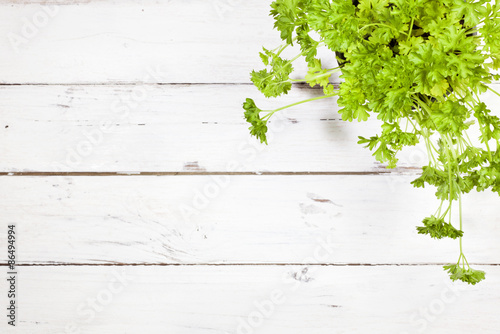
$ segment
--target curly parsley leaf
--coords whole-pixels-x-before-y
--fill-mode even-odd
[[[446,223],[443,218],[438,218],[434,216],[431,216],[424,219],[423,222],[424,226],[417,227],[418,233],[421,234],[429,234],[432,238],[441,239],[445,237],[455,239],[463,236],[463,231],[458,230],[449,223]]]
[[[260,116],[262,110],[257,107],[252,99],[247,98],[245,102],[243,103],[243,107],[245,111],[244,116],[247,122],[251,124],[249,129],[251,134],[259,139],[261,143],[266,143],[267,145],[267,141],[266,134],[268,129],[267,126],[267,120],[263,120]]]
[[[480,270],[476,270],[469,267],[467,269],[463,267],[458,264],[450,264],[442,267],[449,273],[451,280],[455,281],[458,280],[469,284],[474,285],[485,279],[485,272]]]

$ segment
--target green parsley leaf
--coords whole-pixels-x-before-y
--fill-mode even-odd
[[[259,139],[261,143],[266,143],[267,145],[267,141],[266,134],[268,129],[267,126],[267,121],[265,121],[259,116],[262,110],[257,107],[252,99],[247,98],[243,105],[244,111],[245,109],[244,115],[247,122],[251,124],[249,128],[251,134]]]

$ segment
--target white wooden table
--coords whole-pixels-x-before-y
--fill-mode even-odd
[[[390,171],[376,163],[370,152],[356,144],[357,136],[375,134],[379,125],[374,119],[362,124],[341,122],[335,100],[317,101],[283,113],[271,124],[271,141],[267,148],[249,137],[240,106],[246,97],[253,97],[261,105],[275,106],[317,95],[319,91],[297,85],[286,98],[265,101],[249,82],[249,70],[260,67],[258,53],[262,45],[274,46],[280,42],[268,14],[270,1],[213,0],[131,1],[106,0],[46,1],[0,1],[0,193],[2,269],[0,291],[3,313],[0,332],[21,334],[70,333],[266,334],[415,333],[500,333],[500,199],[489,192],[465,196],[465,247],[469,260],[488,273],[486,281],[474,286],[450,282],[440,266],[458,257],[456,241],[435,241],[416,233],[415,226],[436,208],[432,189],[415,189],[409,184],[425,161],[424,149],[417,147],[402,153],[400,168]],[[16,224],[18,240],[18,322],[15,328],[7,325],[6,241],[8,224]],[[494,108],[499,99],[487,94],[483,98]]]

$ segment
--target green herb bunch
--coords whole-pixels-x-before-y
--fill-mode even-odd
[[[475,284],[485,278],[485,273],[470,267],[462,248],[462,195],[474,189],[478,191],[489,189],[500,194],[500,119],[492,113],[480,99],[480,94],[490,90],[500,95],[487,85],[500,78],[493,72],[500,67],[500,1],[472,0],[276,0],[271,5],[271,13],[284,44],[272,50],[264,48],[260,55],[266,69],[251,72],[251,80],[266,97],[277,97],[290,91],[293,82],[305,82],[312,86],[321,85],[324,95],[272,110],[260,110],[250,98],[243,105],[251,134],[266,143],[267,122],[276,111],[309,101],[338,96],[339,113],[345,121],[366,121],[371,115],[382,121],[381,132],[368,138],[360,137],[358,142],[369,148],[377,160],[391,168],[397,167],[397,153],[405,146],[412,146],[424,141],[429,157],[429,164],[423,167],[422,175],[411,183],[416,187],[433,186],[437,188],[436,196],[441,202],[436,212],[423,220],[423,225],[417,228],[418,232],[438,239],[445,238],[459,239],[460,253],[457,262],[444,266],[452,279]],[[324,68],[316,54],[319,47],[326,47],[335,55],[339,66],[335,68]],[[307,62],[308,72],[304,79],[290,79],[294,61],[302,57]],[[281,53],[294,44],[301,48],[299,54],[291,59],[284,59]],[[337,90],[329,80],[333,73],[341,71],[342,82]],[[481,131],[475,145],[467,133],[473,124]],[[458,201],[459,222],[451,224],[452,205]]]

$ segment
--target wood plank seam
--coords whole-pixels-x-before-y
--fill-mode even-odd
[[[182,266],[226,267],[235,266],[312,266],[335,267],[364,267],[375,266],[379,267],[416,266],[441,266],[449,264],[448,262],[424,263],[301,263],[297,262],[285,263],[114,263],[108,262],[110,263],[19,263],[15,266],[22,267],[35,267],[82,266],[98,266],[102,267],[113,266],[150,267],[159,266],[157,267]],[[469,265],[494,266],[500,266],[500,263],[470,262]],[[1,263],[0,266],[7,266],[7,263]]]
[[[385,175],[389,174],[396,175],[417,175],[421,173],[421,169],[417,167],[399,167],[393,170],[381,171],[356,171],[320,172],[310,172],[306,171],[298,172],[264,172],[227,172],[223,171],[219,172],[191,171],[161,172],[85,172],[45,172],[41,171],[27,172],[0,172],[0,176],[174,176],[211,175],[251,176],[282,175],[296,175],[298,176],[309,175],[313,176],[316,175]]]

